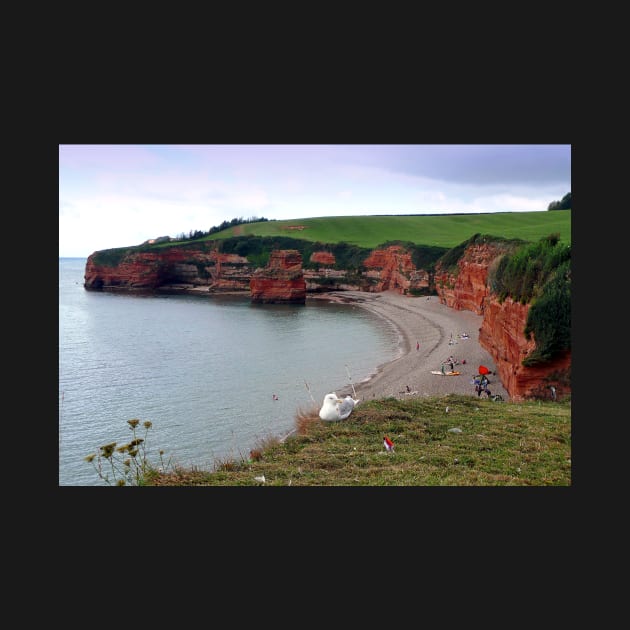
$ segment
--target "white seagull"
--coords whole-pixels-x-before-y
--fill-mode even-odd
[[[348,418],[354,408],[360,401],[359,399],[354,399],[348,395],[341,400],[334,391],[328,394],[324,397],[323,404],[319,412],[319,417],[323,420],[330,421],[343,420]]]

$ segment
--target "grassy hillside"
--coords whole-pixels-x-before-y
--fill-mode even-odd
[[[160,475],[149,474],[144,485],[189,486],[193,485],[234,486],[270,485],[281,486],[571,486],[571,401],[495,402],[470,396],[450,395],[445,397],[420,398],[401,401],[394,398],[370,401],[360,404],[345,422],[321,422],[315,413],[296,414],[296,432],[284,441],[272,437],[239,459],[217,463],[213,471],[174,469]],[[383,445],[384,434],[394,441],[394,452],[386,452]]]
[[[452,248],[478,233],[491,235],[509,239],[516,238],[533,242],[552,233],[560,233],[560,242],[571,244],[571,210],[557,210],[536,212],[445,215],[347,216],[327,217],[245,223],[213,234],[203,239],[223,239],[234,236],[252,235],[261,236],[288,236],[315,242],[330,243],[344,242],[361,247],[373,248],[385,242],[399,240],[412,242],[416,244]],[[304,229],[289,229],[296,226],[303,226]]]

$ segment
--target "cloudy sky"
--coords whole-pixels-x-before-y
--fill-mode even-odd
[[[294,219],[323,216],[476,213],[546,211],[550,201],[560,200],[571,188],[571,145],[366,145],[104,145],[59,145],[59,257],[86,257],[98,250],[135,245],[159,236],[175,236],[197,230],[206,231],[234,218]]]

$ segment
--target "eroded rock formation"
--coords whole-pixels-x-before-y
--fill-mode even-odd
[[[89,257],[86,264],[84,287],[89,290],[134,291],[178,290],[190,287],[205,286],[214,291],[249,290],[249,283],[253,267],[246,258],[233,254],[224,254],[213,249],[172,247],[148,252],[138,252],[132,251],[122,256],[116,264],[107,263],[107,257],[96,252]]]
[[[485,298],[489,295],[489,288],[487,284],[488,271],[491,264],[507,249],[503,246],[485,243],[479,244],[475,243],[467,247],[457,265],[458,269],[457,273],[450,272],[437,264],[434,280],[437,292],[442,303],[457,310],[469,310],[479,315],[483,314]]]
[[[256,270],[252,276],[250,282],[251,302],[256,303],[277,303],[304,304],[306,297],[306,284],[302,267],[302,256],[298,250],[275,250],[271,252],[267,266]]]
[[[391,246],[384,249],[374,250],[362,265],[367,269],[363,275],[373,281],[368,285],[367,290],[373,292],[379,292],[389,290],[394,290],[402,294],[408,294],[410,290],[419,289],[429,289],[429,275],[423,270],[417,270],[411,258],[411,254],[401,246]]]
[[[535,338],[525,338],[524,332],[530,305],[512,301],[509,297],[501,303],[494,297],[487,297],[484,301],[484,314],[479,333],[479,342],[492,356],[497,368],[497,372],[503,385],[513,400],[522,400],[532,398],[550,398],[550,386],[555,386],[558,398],[571,394],[571,352],[568,351],[548,362],[530,367],[523,366],[522,362],[536,347]]]

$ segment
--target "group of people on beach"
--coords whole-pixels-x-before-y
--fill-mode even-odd
[[[450,372],[454,372],[455,365],[459,364],[460,361],[454,359],[452,355],[450,355],[446,360],[442,362],[441,367],[442,374],[446,374],[445,367],[447,364],[450,368]],[[466,364],[466,360],[462,358],[461,364]]]
[[[487,398],[490,398],[492,394],[488,387],[489,381],[486,374],[476,375],[473,380],[473,383],[478,397],[480,397],[482,393],[486,394]]]

